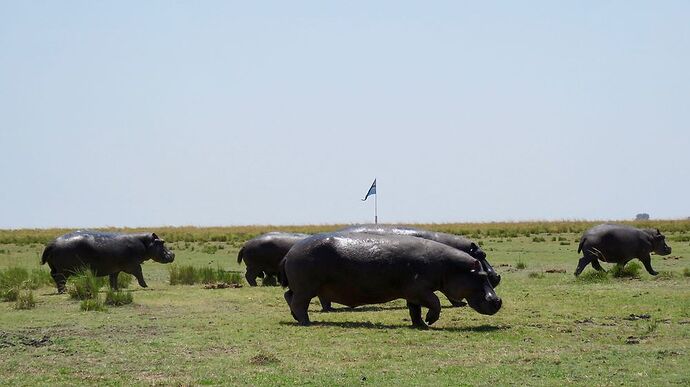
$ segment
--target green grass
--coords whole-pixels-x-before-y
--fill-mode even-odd
[[[103,312],[108,310],[107,309],[103,301],[100,296],[96,295],[94,297],[83,299],[80,304],[80,309],[83,311],[99,311]]]
[[[184,265],[172,264],[169,269],[169,283],[172,285],[178,285],[207,284],[222,282],[230,284],[240,284],[242,280],[242,275],[238,272],[231,272],[218,267],[198,267],[190,265]]]
[[[636,262],[629,262],[626,266],[619,265],[615,265],[610,269],[609,273],[612,277],[619,278],[639,278],[640,274],[641,266]]]
[[[30,290],[23,290],[18,292],[15,304],[15,309],[24,310],[31,309],[35,307],[36,303],[33,291],[29,289]]]
[[[131,304],[133,301],[133,297],[131,292],[121,291],[116,291],[109,289],[106,294],[104,304],[110,306],[121,306]]]
[[[504,300],[503,310],[493,316],[483,316],[466,307],[454,308],[441,296],[441,319],[426,332],[411,328],[404,300],[350,310],[336,304],[337,313],[321,313],[317,300],[313,300],[309,312],[314,325],[306,328],[295,325],[279,287],[250,287],[218,289],[170,285],[170,266],[147,261],[142,268],[150,288],[130,287],[136,303],[98,313],[82,312],[68,295],[58,295],[52,282],[34,289],[35,308],[27,310],[14,309],[14,303],[0,303],[0,384],[17,385],[272,385],[594,385],[689,385],[690,377],[690,278],[683,273],[689,272],[690,243],[669,241],[678,260],[652,256],[652,266],[661,273],[673,273],[658,279],[641,270],[637,279],[612,277],[588,267],[577,279],[572,275],[578,261],[577,242],[563,246],[560,241],[576,241],[583,226],[592,222],[465,225],[432,225],[428,228],[478,235],[502,281],[496,291]],[[177,266],[212,267],[237,276],[246,267],[237,265],[236,256],[242,241],[269,228],[252,228],[172,229]],[[15,267],[37,270],[42,244],[0,242],[0,270]],[[38,240],[59,230],[26,230],[7,234],[25,241]],[[668,236],[682,236],[684,223],[668,223]],[[313,232],[331,227],[307,226],[288,230]],[[212,254],[204,252],[203,243],[224,246]],[[533,243],[534,235],[545,235],[546,242]],[[515,263],[522,261],[529,270],[515,270]],[[630,315],[649,317],[631,320]],[[602,264],[609,272],[614,265]]]
[[[105,284],[105,277],[96,277],[89,269],[79,270],[78,273],[69,277],[67,284],[67,291],[72,299],[84,300],[96,298],[100,290]]]

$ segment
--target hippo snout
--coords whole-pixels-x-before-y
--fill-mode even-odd
[[[167,263],[170,263],[174,261],[175,255],[173,252],[169,252],[169,254],[167,254]]]
[[[470,306],[476,311],[482,314],[488,315],[492,315],[498,312],[502,306],[502,299],[494,294],[488,294],[478,299],[472,298],[467,299]]]

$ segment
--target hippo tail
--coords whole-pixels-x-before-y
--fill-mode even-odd
[[[240,265],[243,259],[244,250],[244,246],[239,250],[237,258],[237,263]]]
[[[52,256],[52,252],[54,247],[52,243],[48,245],[47,245],[43,252],[41,260],[41,265],[45,264],[51,257]]]
[[[582,248],[586,240],[586,238],[582,238],[579,244],[577,252],[580,253],[582,250]]]
[[[285,269],[285,265],[286,259],[284,258],[280,261],[279,266],[279,280],[282,287],[288,287],[288,279],[286,275]]]

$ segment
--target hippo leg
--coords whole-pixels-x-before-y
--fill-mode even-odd
[[[138,265],[133,265],[128,267],[124,270],[125,272],[134,276],[137,280],[139,285],[144,288],[148,287],[144,279],[141,266],[141,265],[136,264]]]
[[[296,315],[292,311],[291,307],[290,307],[293,296],[293,294],[292,290],[289,290],[284,293],[284,297],[287,303],[290,308],[291,314],[293,318],[297,321],[299,321]]]
[[[49,262],[48,263],[48,264],[51,270],[50,271],[51,276],[56,284],[57,290],[59,294],[63,293],[65,292],[66,276]]]
[[[412,324],[416,327],[423,329],[429,329],[422,319],[421,314],[421,305],[414,303],[410,301],[407,301],[407,305]]]
[[[312,297],[307,296],[303,295],[297,295],[293,293],[290,303],[290,307],[293,315],[301,326],[306,326],[310,325],[310,320],[308,314],[308,308],[310,301]]]
[[[593,258],[591,262],[592,267],[598,271],[605,271],[601,265],[600,264],[598,259],[597,258]]]
[[[332,306],[330,300],[328,300],[320,296],[319,295],[319,300],[322,307],[322,312],[331,312],[335,310]]]
[[[655,276],[659,274],[659,273],[652,268],[651,263],[651,258],[648,254],[644,257],[638,259],[643,263],[643,264],[648,273]]]
[[[579,276],[580,274],[588,264],[592,261],[592,257],[588,255],[585,254],[581,259],[580,257],[577,267],[575,271],[575,276]]]
[[[247,272],[246,270],[245,278],[249,284],[249,285],[253,287],[257,286],[256,278],[262,276],[262,272],[261,271],[254,268],[247,267]]]
[[[429,293],[420,300],[421,305],[429,309],[428,310],[425,320],[430,326],[438,320],[440,316],[441,308],[440,302],[437,296],[433,292]]]
[[[119,272],[114,273],[109,275],[110,288],[113,290],[117,290],[118,285],[117,282]]]

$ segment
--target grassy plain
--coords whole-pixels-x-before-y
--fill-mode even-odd
[[[504,307],[496,316],[482,316],[468,308],[451,308],[443,296],[441,319],[427,331],[412,329],[404,301],[321,314],[315,299],[310,310],[313,327],[298,327],[292,319],[279,287],[205,289],[203,285],[170,285],[168,267],[148,261],[143,269],[150,288],[144,289],[132,282],[133,304],[108,308],[107,312],[80,311],[79,303],[47,286],[35,290],[36,308],[25,310],[15,309],[13,303],[0,303],[0,383],[16,385],[59,385],[204,384],[282,385],[291,384],[334,385],[497,385],[652,385],[690,385],[690,221],[643,222],[662,229],[674,251],[670,257],[653,256],[652,265],[662,274],[654,278],[642,270],[637,279],[592,276],[593,268],[586,269],[581,280],[572,276],[578,257],[576,251],[580,232],[593,222],[514,223],[427,225],[421,227],[468,235],[481,242],[491,262],[504,278],[496,291],[504,299]],[[308,226],[300,227],[172,228],[155,229],[176,250],[176,264],[244,271],[236,262],[236,254],[243,241],[262,232],[277,229],[305,232],[329,231],[339,226]],[[0,270],[12,267],[38,268],[43,243],[67,230],[0,230]]]

